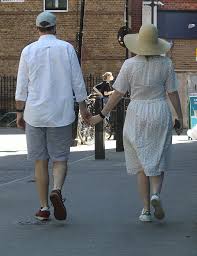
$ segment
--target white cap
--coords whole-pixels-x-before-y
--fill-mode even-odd
[[[41,13],[37,16],[36,21],[36,26],[39,27],[45,28],[55,26],[56,24],[56,16],[53,14],[47,11],[45,11]]]

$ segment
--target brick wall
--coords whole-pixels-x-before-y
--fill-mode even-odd
[[[82,67],[85,75],[90,73],[97,74],[101,74],[106,71],[111,71],[115,74],[117,74],[125,58],[125,49],[120,46],[117,41],[117,33],[120,27],[124,25],[124,16],[125,0],[114,0],[102,1],[94,0],[86,1],[84,23],[84,46],[82,50]],[[43,9],[43,0],[25,0],[25,3],[0,3],[0,36],[1,34],[0,46],[1,50],[0,55],[0,75],[16,75],[17,71],[20,54],[25,45],[37,40],[38,36],[35,26],[35,21],[36,17]],[[69,8],[68,12],[60,13],[56,13],[57,17],[57,34],[59,38],[69,41],[75,46],[76,40],[76,34],[79,30],[80,14],[80,0],[68,0]],[[137,31],[141,23],[140,15],[137,15],[135,11],[133,11],[134,15],[132,16],[133,28]],[[141,0],[135,0],[136,4],[137,5],[131,8],[137,8],[137,11],[141,13],[140,4]]]
[[[25,0],[25,3],[0,3],[0,36],[1,34],[0,46],[1,50],[0,55],[0,75],[16,75],[17,71],[20,54],[24,46],[38,39],[38,34],[35,27],[35,21],[36,17],[39,13],[43,11],[43,0]],[[69,0],[69,12],[61,13],[57,13],[58,37],[68,41],[75,42],[76,33],[78,30],[78,22],[77,1]]]
[[[131,17],[131,23],[132,33],[138,33],[139,30],[141,26],[142,22],[142,0],[130,0],[129,3],[129,10]]]
[[[164,0],[160,1],[163,2],[165,4],[162,8],[162,9],[169,10],[197,10],[197,1],[195,0],[172,0],[174,1],[170,0]]]
[[[188,40],[184,39],[186,40],[173,40],[173,47],[170,53],[170,57],[171,56],[177,70],[196,70],[197,72],[197,63],[195,59],[195,50],[197,47],[197,40]],[[196,16],[197,14],[197,1],[195,0],[161,0],[164,4],[164,6],[159,8],[165,10],[182,10],[195,11],[196,9]]]
[[[122,63],[124,59],[125,54],[125,50],[119,44],[117,40],[117,33],[120,27],[124,25],[124,0],[110,0],[106,1],[90,0],[92,1],[87,1],[84,20],[84,44],[82,58],[83,67],[84,73],[92,73],[101,74],[106,71],[110,71],[116,74],[119,70]]]

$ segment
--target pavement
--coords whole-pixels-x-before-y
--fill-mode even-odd
[[[33,215],[39,206],[35,186],[33,171],[33,163],[26,160],[26,147],[24,134],[14,129],[0,129],[0,201],[1,205],[0,232],[0,256],[39,256],[43,255],[52,256],[132,256],[197,256],[197,141],[189,141],[186,136],[173,136],[173,144],[169,169],[166,175],[162,195],[163,202],[166,212],[166,217],[164,221],[155,221],[151,223],[139,223],[138,217],[142,207],[137,190],[136,176],[127,176],[123,152],[115,152],[115,141],[107,141],[106,146],[106,160],[94,160],[94,146],[82,146],[72,147],[68,175],[63,192],[63,197],[66,197],[66,204],[68,212],[68,221],[57,221],[52,217],[51,221],[43,223],[33,219]]]

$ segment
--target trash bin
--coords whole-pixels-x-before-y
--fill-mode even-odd
[[[197,125],[197,95],[195,96],[189,96],[189,128],[191,129],[195,126]]]

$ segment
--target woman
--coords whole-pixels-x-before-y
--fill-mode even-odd
[[[130,93],[130,103],[128,107],[124,125],[123,136],[126,164],[128,174],[137,174],[139,190],[143,203],[143,209],[139,217],[139,221],[148,222],[152,221],[150,205],[154,208],[154,216],[158,219],[163,219],[165,215],[160,196],[164,174],[167,167],[167,153],[172,142],[172,132],[173,126],[172,117],[166,95],[167,94],[175,109],[178,119],[178,125],[175,131],[179,134],[182,132],[183,126],[182,114],[179,97],[177,90],[177,81],[171,60],[167,57],[163,56],[170,48],[170,43],[158,38],[158,33],[155,26],[149,24],[141,27],[139,34],[129,34],[124,37],[124,43],[129,50],[138,55],[125,61],[113,86],[114,92],[99,115],[91,117],[90,122],[93,126],[101,121],[114,107],[125,94],[128,90]],[[150,199],[150,187],[152,187],[152,195]]]
[[[95,86],[94,85],[93,90],[101,96],[106,97],[108,98],[112,93],[113,92],[113,88],[111,87],[110,83],[114,78],[111,72],[105,72],[102,76],[103,81]]]

